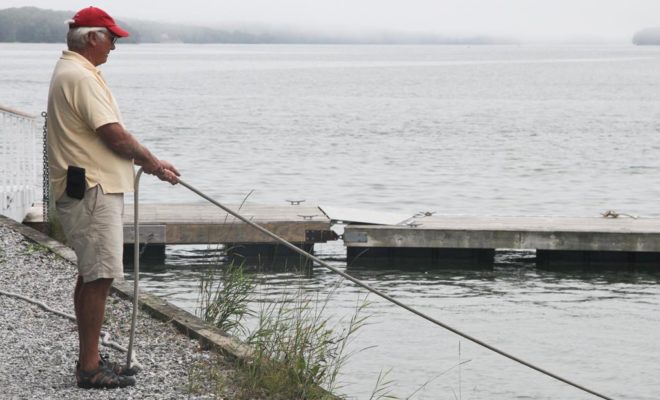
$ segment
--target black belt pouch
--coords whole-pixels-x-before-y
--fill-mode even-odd
[[[83,168],[73,166],[69,166],[67,172],[66,194],[72,198],[79,199],[83,199],[86,190],[85,169]]]

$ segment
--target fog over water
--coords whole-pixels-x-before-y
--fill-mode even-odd
[[[372,0],[352,1],[348,0],[322,1],[288,0],[274,2],[266,0],[208,2],[199,0],[179,2],[112,0],[98,0],[94,5],[105,9],[115,17],[200,24],[221,28],[260,30],[273,28],[318,33],[343,33],[355,35],[374,31],[430,33],[454,35],[485,35],[508,36],[525,41],[575,41],[596,40],[628,42],[635,31],[645,27],[660,25],[660,2],[652,0],[543,0],[539,1],[519,0],[437,0],[384,1]],[[30,6],[61,10],[76,10],[91,5],[87,0],[2,0],[0,8]]]

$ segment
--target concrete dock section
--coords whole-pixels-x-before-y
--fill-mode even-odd
[[[148,241],[152,243],[175,244],[206,244],[231,243],[274,244],[273,239],[240,221],[212,204],[204,203],[185,204],[141,204],[139,209],[141,242]],[[323,242],[333,237],[330,232],[330,221],[318,207],[298,205],[271,206],[252,204],[228,205],[227,207],[238,212],[245,217],[269,230],[292,243],[310,243]],[[127,204],[124,215],[125,243],[133,243],[133,204]]]
[[[444,266],[485,266],[492,265],[495,249],[526,249],[537,250],[537,264],[542,267],[567,266],[577,265],[596,267],[611,264],[627,267],[644,266],[660,268],[660,219],[619,217],[615,218],[596,217],[588,218],[554,217],[484,217],[423,215],[411,219],[404,225],[383,226],[363,225],[348,225],[345,229],[343,238],[348,250],[348,264],[357,266],[375,263],[398,264],[418,264]]]
[[[209,203],[193,203],[191,204],[141,204],[139,211],[141,243],[149,243],[149,257],[153,258],[163,254],[165,244],[223,244],[227,250],[229,257],[240,262],[244,260],[264,266],[284,265],[293,266],[302,266],[307,263],[296,253],[281,245],[269,237]],[[289,205],[275,206],[246,203],[241,205],[226,206],[284,239],[309,252],[313,252],[314,244],[337,239],[337,235],[330,229],[332,223],[317,206]],[[126,246],[125,254],[131,254],[134,241],[133,226],[133,205],[127,205],[124,215],[124,235]]]

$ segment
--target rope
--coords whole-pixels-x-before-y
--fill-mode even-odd
[[[638,216],[625,213],[619,213],[614,210],[607,210],[600,215],[604,218],[618,218],[622,216],[628,217],[633,219],[637,219],[640,217]]]
[[[608,400],[613,400],[612,398],[599,393],[546,370],[503,351],[444,323],[424,313],[409,306],[347,274],[328,264],[317,257],[308,253],[275,234],[219,203],[185,182],[179,179],[179,183],[206,200],[242,221],[284,245],[290,249],[332,271],[346,279],[384,299],[432,323],[452,332],[485,348],[541,373],[576,388],[600,398]],[[137,276],[136,278],[136,288],[137,286]],[[135,201],[137,211],[137,200],[136,203]]]
[[[69,314],[52,308],[40,301],[15,293],[0,290],[0,295],[16,298],[20,299],[38,306],[48,312],[50,312],[70,320],[76,323],[76,319],[75,315]],[[110,347],[123,352],[127,352],[126,348],[115,342],[110,340],[110,332],[101,331],[100,336],[102,346]],[[143,368],[135,355],[133,359],[133,364],[139,368]]]

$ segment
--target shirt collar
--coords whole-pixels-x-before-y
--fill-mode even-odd
[[[83,56],[76,52],[68,50],[64,50],[62,53],[62,59],[73,61],[79,64],[85,68],[100,75],[100,71],[88,60]]]

